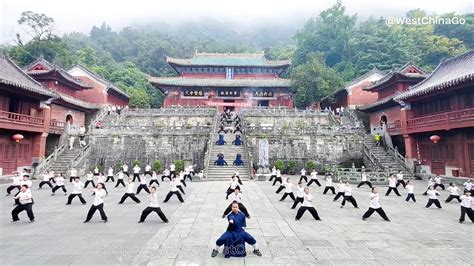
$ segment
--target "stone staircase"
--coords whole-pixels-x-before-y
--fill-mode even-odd
[[[384,169],[389,171],[390,173],[397,172],[401,170],[404,175],[404,176],[409,177],[414,175],[405,169],[400,163],[381,146],[376,146],[375,137],[369,134],[365,134],[364,137],[364,142],[375,157],[379,159],[380,164],[382,165]]]
[[[207,175],[208,180],[230,180],[230,177],[235,173],[233,172],[238,171],[241,179],[246,180],[250,178],[248,167],[249,162],[245,145],[236,146],[231,143],[235,139],[235,135],[232,133],[226,133],[225,136],[225,141],[228,143],[224,145],[215,145],[215,140],[216,142],[219,135],[215,134],[215,139],[213,139],[214,143],[210,151],[210,157]],[[224,158],[227,162],[228,166],[218,166],[213,164],[217,157],[218,152],[224,154]],[[240,153],[244,162],[245,166],[236,166],[232,165],[237,153]],[[246,140],[243,134],[241,136],[245,144]]]
[[[68,171],[70,170],[69,168],[71,164],[71,161],[79,155],[81,151],[81,149],[77,143],[75,143],[76,148],[75,146],[71,151],[67,148],[59,155],[58,155],[56,160],[51,162],[47,169],[47,170],[51,170],[55,172],[56,173],[63,173],[65,177],[69,177]]]

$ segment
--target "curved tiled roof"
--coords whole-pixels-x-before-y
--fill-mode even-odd
[[[350,87],[369,77],[374,74],[377,74],[383,77],[385,74],[381,71],[375,67],[366,73],[354,79],[347,83],[344,87],[337,90],[332,93],[332,95],[336,95],[340,93],[341,92],[345,91],[349,92],[349,87]]]
[[[148,81],[154,85],[176,86],[191,87],[290,87],[290,80],[286,79],[279,78],[269,79],[217,79],[209,78],[205,79],[195,78],[171,77],[150,77]]]
[[[27,90],[31,92],[50,97],[56,98],[57,96],[56,94],[42,87],[40,83],[35,80],[27,74],[10,59],[6,56],[0,55],[0,83],[13,86]]]
[[[423,81],[409,88],[409,90],[394,97],[394,100],[404,100],[411,97],[418,96],[431,93],[432,92],[454,86],[461,83],[474,80],[474,49],[466,53],[448,60],[441,62],[431,74]]]
[[[403,79],[414,80],[414,81],[425,78],[426,76],[426,72],[420,67],[410,62],[407,62],[407,63],[396,70],[391,72],[386,75],[381,79],[371,85],[368,86],[363,89],[369,91],[374,90],[379,87],[390,83],[395,81],[399,79]],[[407,71],[411,68],[415,68],[419,73],[411,73]]]
[[[56,100],[61,100],[63,101],[82,108],[90,110],[99,109],[100,107],[99,105],[81,100],[65,94],[64,93],[56,92],[54,92],[58,95],[58,99]]]
[[[251,54],[241,53],[236,54],[230,53],[199,53],[195,52],[192,58],[186,59],[182,59],[167,57],[166,62],[170,64],[185,66],[232,66],[236,67],[241,66],[274,67],[287,67],[291,64],[291,60],[267,60],[264,55],[264,53],[255,53]]]
[[[92,77],[102,83],[106,86],[107,86],[107,90],[110,89],[111,89],[121,95],[129,99],[130,97],[127,93],[123,91],[116,86],[99,75],[91,71],[87,68],[84,66],[80,64],[75,64],[71,69],[75,67],[79,68],[80,69],[85,72]]]
[[[81,80],[72,76],[63,69],[60,67],[49,62],[42,57],[40,57],[25,68],[26,72],[30,75],[36,76],[37,75],[41,75],[48,74],[50,73],[54,75],[56,73],[61,77],[68,82],[70,82],[79,87],[85,89],[89,89],[94,88],[90,85],[85,83]],[[31,69],[36,65],[37,65],[39,64],[48,69],[44,70],[39,70]]]

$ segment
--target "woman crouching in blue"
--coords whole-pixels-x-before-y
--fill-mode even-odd
[[[235,200],[232,204],[232,211],[227,217],[229,223],[226,231],[216,242],[216,246],[211,253],[211,257],[214,257],[218,255],[218,250],[220,246],[224,245],[224,258],[235,257],[246,257],[246,252],[245,243],[252,245],[254,249],[253,254],[259,256],[263,256],[259,250],[256,245],[256,241],[250,234],[245,231],[246,223],[246,218],[244,214],[240,211],[238,203]]]
[[[233,163],[233,165],[239,166],[243,166],[244,164],[244,163],[241,158],[241,154],[237,154],[236,157],[236,158]]]

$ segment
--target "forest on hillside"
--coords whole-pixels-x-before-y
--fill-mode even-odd
[[[27,31],[29,36],[17,34],[14,45],[2,45],[0,49],[7,53],[19,66],[26,66],[40,56],[66,69],[77,63],[82,64],[109,80],[131,95],[130,107],[157,108],[161,106],[163,95],[148,83],[148,76],[172,76],[176,73],[165,62],[166,56],[185,58],[191,57],[195,50],[202,52],[244,53],[264,51],[267,59],[292,59],[292,65],[285,76],[290,78],[296,106],[303,108],[342,87],[347,82],[376,67],[386,73],[410,61],[429,71],[433,70],[440,61],[463,53],[474,48],[474,14],[431,14],[419,9],[411,10],[406,13],[407,18],[434,16],[446,18],[459,17],[466,22],[462,25],[433,24],[425,25],[386,25],[384,17],[374,17],[362,20],[353,14],[349,14],[341,2],[337,1],[333,6],[308,19],[305,23],[284,24],[260,26],[246,31],[236,30],[231,23],[216,23],[211,20],[172,26],[162,23],[149,24],[145,26],[126,27],[117,32],[105,23],[93,27],[88,34],[73,32],[59,36],[54,33],[54,18],[28,11],[23,12],[17,23]]]

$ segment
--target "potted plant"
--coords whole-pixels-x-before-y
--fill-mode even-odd
[[[295,174],[297,170],[298,164],[296,161],[292,160],[291,159],[288,163],[288,169],[290,174],[293,175]]]
[[[284,170],[285,168],[285,164],[283,160],[276,160],[274,164],[275,167],[280,170]]]
[[[161,172],[162,168],[162,162],[160,160],[156,160],[153,162],[152,169],[158,173]]]
[[[183,171],[184,169],[184,161],[182,160],[178,160],[174,161],[174,163],[176,168],[176,172]]]

